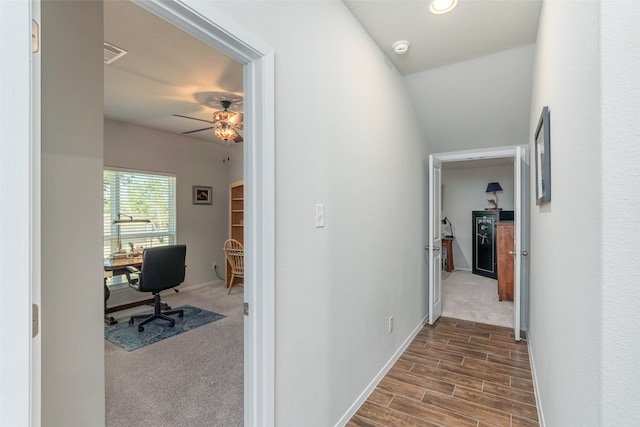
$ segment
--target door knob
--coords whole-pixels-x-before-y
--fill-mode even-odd
[[[440,247],[438,246],[434,246],[433,249],[435,251],[439,251],[440,249]]]

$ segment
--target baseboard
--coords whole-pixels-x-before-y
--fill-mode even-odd
[[[530,361],[530,367],[532,375],[533,384],[537,410],[538,411],[539,423],[541,427],[545,427],[546,425],[540,399],[539,389],[538,384],[534,358],[532,350],[532,345],[531,338],[529,333],[527,333],[527,344]]]
[[[341,427],[345,426],[372,392],[403,353],[427,322],[428,320],[428,313],[419,323],[416,327],[383,367],[341,418],[335,425],[337,427]]]

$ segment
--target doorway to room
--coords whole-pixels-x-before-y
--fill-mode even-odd
[[[425,248],[429,254],[429,323],[433,324],[443,312],[445,294],[442,289],[442,266],[443,256],[440,249],[446,239],[442,237],[452,232],[453,225],[449,214],[463,224],[463,234],[457,233],[461,239],[458,256],[459,266],[468,277],[473,265],[469,258],[469,244],[473,237],[471,212],[478,207],[484,211],[485,203],[478,203],[478,199],[465,195],[463,204],[472,199],[470,206],[456,206],[455,189],[462,192],[467,191],[464,186],[454,186],[456,179],[449,180],[449,189],[442,178],[446,175],[445,164],[459,162],[459,169],[467,170],[466,175],[473,176],[473,192],[480,193],[480,201],[485,196],[486,180],[495,178],[497,170],[491,170],[488,176],[479,177],[477,172],[469,172],[475,162],[482,161],[493,167],[503,159],[512,171],[505,170],[500,173],[506,184],[512,180],[513,196],[512,200],[506,199],[513,207],[513,244],[508,256],[513,256],[513,326],[515,339],[519,341],[521,328],[526,329],[527,321],[526,303],[528,295],[528,264],[527,251],[523,249],[528,247],[528,156],[526,146],[487,149],[483,150],[435,154],[430,156],[430,188],[429,243]],[[472,306],[474,302],[472,297],[467,303]],[[465,176],[462,182],[469,181],[469,176]],[[443,221],[448,229],[440,228]],[[499,296],[496,288],[495,299]],[[462,276],[456,273],[452,276]]]
[[[273,143],[273,58],[271,49],[253,36],[244,34],[244,30],[224,17],[215,22],[209,20],[207,11],[199,13],[178,3],[159,1],[135,2],[140,6],[207,44],[213,49],[219,49],[243,65],[244,95],[244,146],[240,169],[242,178],[245,182],[245,222],[247,226],[245,234],[245,286],[238,310],[242,335],[241,344],[244,349],[240,358],[245,363],[240,376],[244,390],[243,423],[257,425],[256,416],[269,425],[270,414],[273,414],[273,300],[273,267],[274,263],[273,238]],[[233,155],[224,154],[226,161],[234,161]],[[224,260],[218,263],[218,271],[223,271]],[[214,271],[210,260],[207,265]],[[238,291],[237,286],[232,293]]]
[[[476,160],[447,162],[442,164],[442,214],[443,218],[442,231],[443,236],[453,236],[447,243],[451,246],[451,253],[445,261],[443,271],[442,291],[443,299],[443,316],[513,328],[513,305],[512,296],[501,301],[498,297],[498,289],[494,258],[487,256],[487,261],[492,264],[488,269],[481,265],[483,275],[477,274],[474,253],[474,244],[491,249],[495,249],[495,233],[491,232],[485,237],[478,236],[473,227],[473,216],[493,212],[484,210],[494,207],[487,200],[496,200],[503,217],[513,215],[514,205],[514,178],[513,157]],[[485,191],[489,182],[498,182],[503,190],[495,195]]]

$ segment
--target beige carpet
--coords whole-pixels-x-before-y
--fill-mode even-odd
[[[226,295],[226,289],[220,284],[195,290],[177,293],[169,291],[162,294],[163,299],[172,306],[190,305],[223,314],[225,318],[130,352],[123,349],[105,340],[106,416],[106,427],[211,426],[243,426],[243,287],[234,287],[230,296]],[[140,312],[153,312],[152,307],[138,307],[131,310],[114,313],[119,320],[135,311]]]
[[[497,280],[473,274],[467,271],[454,271],[442,280],[442,316],[508,327],[513,327],[513,301],[498,301],[497,288]]]

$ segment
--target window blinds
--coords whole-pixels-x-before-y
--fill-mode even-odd
[[[134,248],[144,247],[163,246],[176,243],[176,213],[175,203],[176,181],[175,176],[144,172],[110,169],[104,169],[103,174],[103,214],[104,254],[105,258],[119,251],[130,251]],[[114,224],[116,219],[125,220],[147,220],[150,222],[138,222]],[[121,238],[118,246],[118,234]]]

